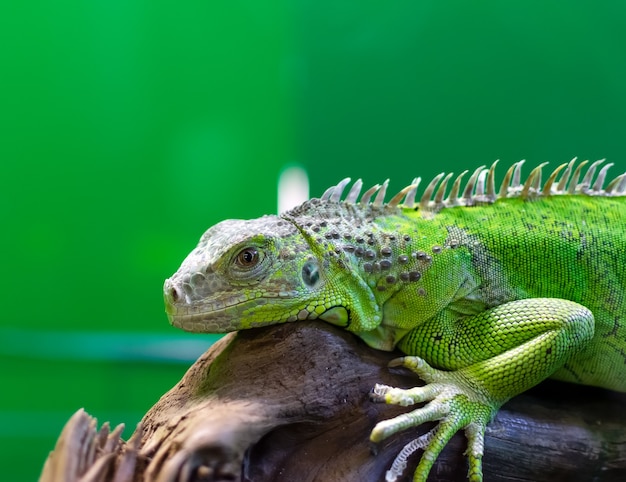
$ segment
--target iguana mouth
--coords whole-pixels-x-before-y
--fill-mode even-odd
[[[237,300],[230,303],[222,301],[207,302],[192,304],[187,304],[183,302],[173,303],[169,300],[166,293],[165,298],[166,311],[170,324],[187,331],[196,332],[224,333],[238,329],[239,316],[257,300]],[[234,309],[237,313],[232,313]]]
[[[166,311],[170,324],[187,331],[198,332],[223,333],[241,329],[241,320],[251,308],[257,308],[277,299],[292,299],[298,294],[292,291],[288,291],[263,295],[259,294],[251,297],[241,291],[234,292],[228,296],[218,299],[204,298],[200,300],[195,300],[187,295],[172,278],[165,280],[164,289],[164,298]],[[246,326],[263,326],[276,323],[276,320],[262,321],[257,322],[252,321]]]
[[[232,294],[232,295],[222,299],[208,300],[208,296],[199,297],[188,294],[185,289],[187,285],[183,284],[181,289],[180,283],[173,282],[172,278],[165,280],[164,289],[164,297],[167,315],[173,315],[202,314],[196,312],[201,309],[203,314],[218,312],[246,302],[252,300],[241,292]]]
[[[239,303],[237,304],[228,306],[221,310],[190,313],[181,313],[171,312],[168,307],[167,313],[170,324],[186,331],[200,333],[226,333],[238,330],[244,328],[249,328],[260,327],[278,323],[272,319],[267,319],[259,321],[248,321],[245,326],[242,326],[240,318],[232,313],[227,308],[237,307],[238,310],[242,310],[242,305],[247,305],[250,303]]]
[[[233,318],[229,316],[220,316],[221,312],[209,312],[193,313],[179,314],[168,311],[167,313],[171,325],[186,331],[195,332],[223,333],[236,330],[236,326],[224,323]]]

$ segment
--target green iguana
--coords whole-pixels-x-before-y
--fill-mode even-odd
[[[427,385],[405,390],[377,384],[372,399],[406,406],[427,401],[425,406],[376,425],[370,436],[374,442],[427,421],[440,421],[433,430],[406,445],[386,475],[389,482],[401,476],[409,454],[424,449],[413,480],[425,481],[436,458],[453,435],[463,428],[468,440],[469,480],[482,481],[483,440],[486,427],[504,402],[549,377],[626,392],[626,172],[604,186],[609,164],[595,174],[602,160],[592,164],[579,182],[584,162],[577,165],[574,160],[555,169],[544,184],[541,180],[543,163],[521,182],[521,161],[510,167],[497,193],[495,187],[495,166],[478,168],[463,186],[461,173],[447,190],[452,175],[437,175],[415,202],[419,178],[385,203],[387,181],[360,194],[363,185],[359,179],[344,196],[349,178],[328,189],[320,199],[311,199],[287,213],[250,220],[226,220],[209,229],[164,287],[169,322],[187,331],[217,333],[307,319],[321,319],[355,333],[369,345],[382,351],[398,348],[407,355],[393,363],[412,369]]]

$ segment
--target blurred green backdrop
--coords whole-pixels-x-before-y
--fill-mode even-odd
[[[277,178],[284,166],[301,165],[309,172],[313,196],[344,176],[361,177],[369,184],[392,178],[392,188],[401,188],[417,175],[427,178],[440,171],[475,167],[501,158],[503,166],[525,157],[531,167],[548,159],[555,165],[577,157],[614,161],[613,173],[626,170],[626,6],[625,2],[377,1],[234,1],[42,0],[31,2],[3,2],[0,6],[0,178],[2,319],[0,333],[0,475],[7,481],[34,480],[68,416],[81,406],[103,421],[127,422],[126,437],[146,410],[177,381],[191,362],[214,338],[182,334],[168,325],[162,306],[161,286],[209,225],[228,217],[254,217],[275,211]]]

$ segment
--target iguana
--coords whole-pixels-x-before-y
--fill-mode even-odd
[[[495,162],[490,168],[480,167],[463,183],[464,172],[451,182],[451,174],[436,176],[416,202],[419,178],[385,203],[388,180],[363,193],[360,179],[344,194],[350,180],[345,179],[316,199],[311,199],[284,214],[251,220],[226,220],[209,229],[172,277],[165,282],[164,292],[170,323],[187,331],[217,333],[307,319],[320,319],[351,331],[372,347],[383,350],[400,349],[406,356],[392,363],[413,370],[427,385],[406,390],[377,384],[372,399],[405,406],[427,402],[423,407],[377,424],[370,435],[374,442],[427,421],[440,421],[431,431],[406,445],[386,474],[389,482],[400,477],[411,452],[424,449],[413,480],[425,481],[436,458],[453,435],[463,428],[468,440],[469,480],[482,481],[483,440],[486,427],[504,402],[549,377],[626,392],[626,172],[606,184],[609,163],[597,171],[602,161],[592,163],[581,179],[583,163],[573,161],[556,167],[544,184],[541,179],[545,163],[534,169],[523,182],[520,161],[507,170],[499,190],[495,189]]]

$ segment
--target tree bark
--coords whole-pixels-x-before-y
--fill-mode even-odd
[[[69,421],[43,471],[41,481],[147,481],[168,482],[207,481],[382,481],[393,460],[405,444],[431,428],[432,423],[394,436],[373,448],[369,442],[369,433],[376,422],[405,412],[409,409],[370,402],[369,393],[376,382],[405,388],[421,384],[407,369],[387,369],[387,362],[401,354],[373,350],[351,334],[321,322],[299,322],[230,334],[211,347],[189,370],[179,383],[161,398],[144,417],[135,433],[126,444],[104,426],[99,433],[92,418],[80,411]],[[484,472],[486,481],[620,481],[626,478],[626,394],[554,382],[547,383],[506,403],[489,427],[485,439]],[[446,446],[431,472],[430,481],[461,481],[466,479],[465,438],[460,432]],[[421,451],[410,457],[405,480],[410,480]]]

